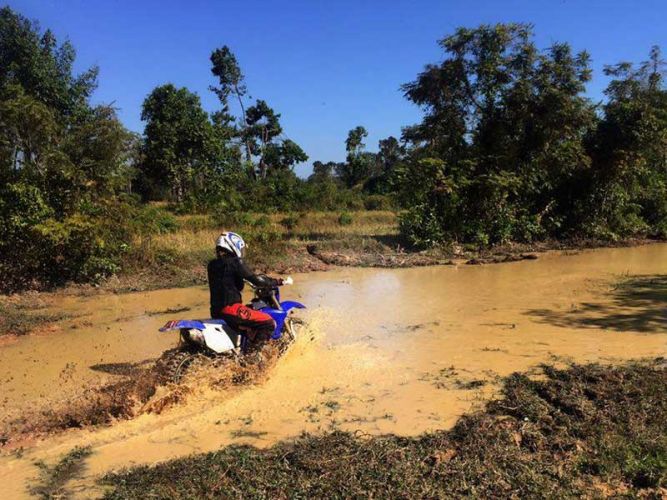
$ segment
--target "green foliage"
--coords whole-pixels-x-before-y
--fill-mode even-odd
[[[195,191],[200,172],[211,159],[212,153],[213,128],[206,113],[201,107],[199,97],[184,88],[177,89],[171,83],[154,89],[144,101],[141,118],[146,121],[144,151],[144,160],[141,168],[149,188],[150,194],[169,195],[173,200],[180,202]],[[165,193],[153,193],[160,186],[165,186],[169,191]]]
[[[97,85],[97,68],[93,67],[79,75],[72,74],[76,51],[68,40],[59,46],[53,33],[49,30],[41,32],[37,24],[16,13],[9,7],[2,7],[0,13],[0,89],[5,89],[11,86],[18,86],[24,89],[27,94],[36,98],[61,118],[72,119],[81,111],[88,109],[88,99]]]
[[[175,232],[179,229],[179,224],[173,214],[161,208],[151,205],[147,205],[137,210],[132,218],[132,222],[135,232],[142,235],[163,234]]]
[[[376,173],[376,155],[365,151],[365,145],[362,141],[369,134],[363,126],[358,126],[349,131],[346,141],[347,160],[343,163],[336,164],[336,174],[345,186],[351,188],[366,181]]]
[[[226,103],[230,94],[234,93],[242,97],[246,91],[244,80],[240,67],[236,58],[228,46],[224,46],[213,51],[210,57],[212,67],[211,71],[214,76],[218,77],[220,86],[211,88],[218,96],[221,102]]]
[[[135,215],[130,205],[115,202],[101,203],[93,206],[91,210],[80,211],[64,217],[56,217],[53,211],[44,203],[43,198],[36,188],[19,184],[11,184],[3,192],[0,207],[0,218],[3,222],[2,238],[0,242],[0,252],[3,256],[0,262],[0,269],[4,277],[2,286],[6,290],[14,290],[37,284],[57,285],[70,281],[98,281],[104,277],[119,271],[123,256],[127,249],[132,235],[128,222]]]
[[[37,26],[6,7],[0,10],[0,179],[0,271],[3,275],[2,288],[9,291],[31,286],[59,284],[69,280],[86,281],[100,279],[119,270],[122,257],[131,242],[132,234],[128,224],[133,207],[120,199],[129,186],[133,170],[131,155],[132,137],[119,122],[113,109],[108,106],[91,106],[88,99],[96,84],[97,69],[93,68],[78,76],[72,74],[75,51],[67,41],[59,47],[51,31],[40,32]]]
[[[207,121],[196,131],[198,98],[174,91],[176,98],[167,91],[155,97],[146,110],[158,129],[162,126],[159,139],[152,135],[149,147],[140,147],[137,137],[127,132],[119,121],[113,108],[103,105],[93,106],[87,101],[96,84],[96,68],[77,76],[72,74],[75,51],[68,42],[59,46],[49,30],[41,34],[37,26],[5,7],[0,12],[0,57],[3,61],[0,77],[0,266],[3,291],[62,284],[68,281],[98,281],[120,270],[128,255],[136,255],[152,234],[173,231],[177,226],[172,214],[153,207],[141,207],[127,192],[143,185],[150,176],[141,176],[139,183],[133,183],[138,167],[161,166],[160,155],[175,151],[181,157],[176,168],[166,171],[176,185],[190,186],[189,168],[205,155],[221,162],[225,152],[212,143],[219,131]],[[175,121],[184,128],[178,132],[179,138],[190,141],[187,145],[175,140],[168,125]],[[168,114],[175,109],[188,115],[189,121]],[[215,182],[209,182],[206,188],[215,189]]]
[[[440,42],[447,56],[441,64],[427,66],[415,81],[404,86],[405,96],[425,110],[423,122],[404,130],[403,139],[412,145],[407,156],[396,159],[389,179],[406,211],[402,218],[403,233],[416,245],[426,246],[452,240],[484,245],[514,241],[532,241],[548,237],[589,236],[615,239],[635,235],[659,235],[664,233],[666,172],[664,152],[667,148],[667,94],[662,86],[660,51],[653,50],[650,61],[636,69],[626,62],[606,71],[616,77],[607,90],[608,101],[599,117],[584,95],[585,83],[590,79],[589,56],[584,52],[575,55],[566,43],[555,43],[546,51],[539,51],[532,40],[532,27],[521,24],[500,24],[469,29],[462,28]],[[396,143],[383,143],[385,150],[395,150]]]
[[[664,87],[664,64],[658,48],[654,47],[651,51],[649,60],[636,67],[629,63],[622,63],[605,69],[605,73],[613,78],[606,91],[608,101],[604,107],[604,115],[591,141],[593,167],[590,175],[592,187],[589,197],[590,210],[585,220],[588,227],[595,232],[606,232],[612,237],[640,234],[663,235],[667,217],[667,164],[665,156],[667,149],[667,91]]]
[[[376,195],[369,195],[364,197],[363,203],[366,210],[390,210],[393,208],[393,204],[391,198],[386,195],[374,194]]]

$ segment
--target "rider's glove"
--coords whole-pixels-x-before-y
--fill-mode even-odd
[[[290,276],[286,277],[288,278],[284,278],[281,280],[283,285],[292,285],[293,283],[294,282],[292,277]]]

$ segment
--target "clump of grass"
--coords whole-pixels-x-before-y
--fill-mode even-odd
[[[24,335],[47,323],[51,323],[70,318],[71,315],[60,312],[46,312],[42,310],[43,305],[27,296],[21,298],[17,301],[8,299],[0,300],[0,335]]]
[[[502,398],[488,404],[485,410],[462,418],[451,431],[440,431],[414,438],[387,436],[364,438],[351,433],[335,432],[320,436],[304,435],[295,441],[282,443],[268,449],[234,446],[217,451],[107,475],[103,481],[114,488],[106,494],[106,499],[139,498],[261,497],[266,498],[390,497],[425,498],[493,497],[544,498],[584,496],[592,497],[617,495],[659,497],[667,482],[667,397],[667,370],[663,361],[616,366],[575,365],[563,370],[545,366],[543,380],[533,380],[519,373],[505,379]]]
[[[280,223],[287,231],[291,231],[295,229],[299,221],[299,216],[293,214],[289,214],[281,219]]]
[[[231,430],[230,435],[234,438],[248,438],[259,439],[268,434],[266,431],[255,431],[242,429]]]
[[[193,308],[189,307],[177,307],[175,308],[168,308],[163,310],[151,311],[146,311],[147,316],[154,316],[166,314],[174,314],[189,311]]]
[[[85,459],[92,454],[91,447],[75,447],[61,458],[57,463],[51,466],[40,460],[34,463],[40,470],[40,474],[39,483],[29,488],[29,493],[34,496],[44,499],[64,499],[70,497],[69,493],[66,488],[66,484],[71,480],[77,477],[83,470],[85,466]]]
[[[339,402],[335,400],[328,400],[323,403],[325,407],[334,412],[339,410],[341,406]]]
[[[484,380],[478,379],[474,379],[472,380],[455,380],[455,386],[459,389],[466,390],[470,390],[479,388],[484,386],[488,383]]]
[[[344,226],[351,225],[353,221],[352,215],[348,212],[342,212],[339,216],[338,221],[341,226]]]

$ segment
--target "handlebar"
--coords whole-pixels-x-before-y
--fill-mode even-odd
[[[285,278],[280,278],[281,282],[281,283],[276,286],[278,286],[293,285],[294,281],[292,277],[290,276],[289,276]],[[244,281],[249,284],[251,288],[256,289],[254,290],[261,288],[269,288],[267,287],[259,287],[255,285],[251,282],[247,280]],[[265,276],[267,275],[263,275],[261,276]]]

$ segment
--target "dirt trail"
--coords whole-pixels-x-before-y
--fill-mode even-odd
[[[166,459],[238,442],[264,446],[305,431],[322,431],[334,428],[366,432],[414,435],[430,430],[450,427],[461,414],[482,403],[495,391],[495,378],[554,360],[614,362],[621,359],[667,355],[667,243],[632,248],[589,250],[574,254],[548,253],[536,260],[489,266],[455,266],[389,270],[347,269],[296,276],[297,285],[286,293],[310,306],[306,316],[310,326],[295,347],[268,373],[265,381],[250,388],[222,391],[201,387],[182,405],[158,415],[148,414],[104,428],[74,430],[36,443],[19,458],[15,455],[0,457],[0,481],[3,499],[25,495],[25,482],[35,476],[34,459],[53,460],[78,445],[93,446],[84,484],[97,474],[123,466]],[[133,364],[155,357],[175,342],[175,337],[156,333],[157,327],[170,317],[205,317],[207,294],[203,287],[113,296],[63,298],[52,307],[80,314],[46,335],[32,335],[0,348],[1,395],[6,408],[12,411],[73,396],[83,384],[111,380],[132,369]],[[186,308],[190,310],[172,314],[156,312]]]

